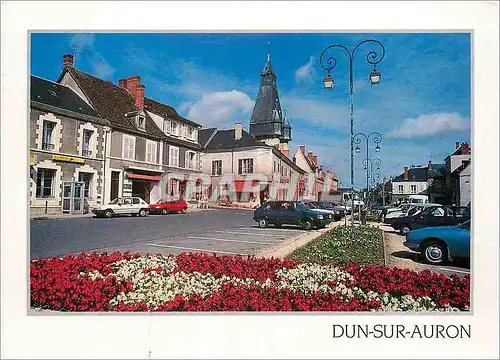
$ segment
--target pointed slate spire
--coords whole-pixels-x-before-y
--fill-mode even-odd
[[[266,64],[261,74],[261,83],[253,111],[250,123],[250,133],[254,135],[258,139],[282,138],[284,125],[283,116],[277,88],[276,75],[272,67],[270,59],[270,54],[268,53]]]

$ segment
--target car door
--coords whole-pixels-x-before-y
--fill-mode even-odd
[[[134,213],[138,213],[142,207],[147,207],[140,198],[134,198],[132,199],[132,203],[131,212]]]
[[[457,207],[453,209],[453,216],[448,219],[448,225],[456,225],[461,224],[469,220],[470,220],[470,213],[468,208],[466,207]]]
[[[297,224],[300,222],[301,218],[301,213],[296,207],[294,203],[287,202],[283,202],[281,206],[280,222],[284,224],[288,224],[292,225]]]
[[[265,215],[269,222],[278,222],[280,221],[281,209],[280,210],[281,203],[277,202],[271,202],[266,205],[265,210]]]
[[[124,214],[128,214],[133,213],[133,209],[132,198],[123,198],[123,200],[121,208],[121,213]]]
[[[414,228],[419,228],[433,226],[443,226],[446,224],[445,215],[445,207],[436,207],[431,209],[422,216],[416,216]]]
[[[466,222],[459,225],[458,226],[459,231],[457,231],[457,242],[458,256],[463,258],[467,258],[470,257],[470,221],[466,221]]]

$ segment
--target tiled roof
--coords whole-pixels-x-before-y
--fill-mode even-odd
[[[215,128],[207,128],[205,129],[200,129],[198,133],[198,140],[202,147],[205,147],[213,134],[218,130]]]
[[[30,100],[58,108],[93,117],[99,117],[98,113],[82,99],[70,88],[66,86],[47,80],[31,75],[30,84]]]
[[[398,176],[391,181],[395,182],[414,181],[427,181],[428,177],[428,168],[426,167],[420,167],[416,168],[409,168],[408,171],[408,180],[404,180],[404,173]]]
[[[428,177],[431,178],[441,177],[445,176],[445,164],[431,164],[431,167],[428,172]]]
[[[247,147],[254,146],[266,147],[269,146],[257,140],[243,129],[242,134],[242,138],[238,140],[235,140],[235,129],[230,130],[217,130],[217,133],[215,135],[206,146],[207,151],[208,150],[226,149]],[[207,129],[202,132],[205,132],[210,129]],[[202,136],[206,136],[205,134]]]
[[[134,98],[128,91],[108,81],[103,80],[83,72],[73,67],[66,67],[59,79],[60,82],[66,70],[74,78],[78,85],[100,115],[111,122],[111,126],[130,131],[142,133],[157,138],[166,138],[162,131],[158,128],[152,119],[146,113],[145,133],[136,128],[133,117],[126,117],[125,114],[136,112],[140,110],[135,104]]]
[[[157,114],[165,118],[167,117],[171,119],[186,123],[196,127],[201,127],[201,125],[195,122],[180,116],[174,108],[168,105],[163,104],[155,100],[145,97],[144,104],[145,109],[152,112]]]

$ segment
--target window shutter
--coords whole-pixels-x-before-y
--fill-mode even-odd
[[[242,172],[242,166],[243,162],[242,159],[239,159],[238,164],[238,174],[240,174],[241,176]]]
[[[128,158],[129,147],[129,143],[130,139],[128,137],[124,137],[123,140],[124,144],[123,145],[123,158]]]
[[[196,153],[196,169],[198,170],[202,169],[201,168],[200,162],[201,164],[200,158],[200,154],[198,153]]]

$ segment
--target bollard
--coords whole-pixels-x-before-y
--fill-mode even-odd
[[[48,209],[48,202],[46,199],[45,204],[45,215],[47,215]]]

